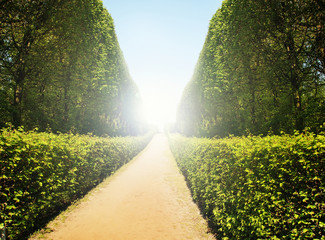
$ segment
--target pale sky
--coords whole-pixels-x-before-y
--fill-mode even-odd
[[[191,78],[200,53],[202,49],[208,30],[210,20],[216,11],[221,5],[222,0],[103,0],[104,5],[108,10],[114,20],[116,34],[130,72],[131,76],[138,86],[146,108],[147,117],[150,122],[160,125],[167,122],[172,122],[175,120],[176,110],[184,88]]]

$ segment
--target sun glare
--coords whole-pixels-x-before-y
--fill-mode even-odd
[[[143,97],[144,111],[145,119],[147,119],[148,123],[157,127],[159,131],[163,131],[164,128],[166,124],[169,124],[175,122],[176,111],[176,107],[175,106],[177,103],[167,96],[156,95],[156,96],[152,95],[147,96],[149,95]]]

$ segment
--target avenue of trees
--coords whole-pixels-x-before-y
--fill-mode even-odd
[[[216,136],[243,135],[249,132],[253,134],[266,134],[270,131],[277,135],[282,131],[291,133],[295,130],[301,131],[307,127],[316,132],[320,130],[325,121],[325,31],[324,27],[325,19],[325,1],[316,0],[226,0],[211,20],[208,34],[193,76],[185,89],[178,109],[177,126],[179,131],[187,135],[206,136],[211,137]]]
[[[8,122],[17,127],[22,125],[27,129],[37,128],[41,131],[50,129],[55,132],[67,132],[71,130],[81,134],[92,132],[97,135],[122,135],[137,134],[142,131],[137,110],[140,103],[140,97],[137,87],[130,76],[117,40],[112,19],[100,0],[0,0],[0,128],[5,126]]]

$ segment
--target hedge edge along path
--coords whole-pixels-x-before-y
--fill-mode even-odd
[[[179,167],[186,178],[194,199],[208,219],[218,239],[325,239],[325,205],[324,200],[325,184],[325,138],[324,133],[317,135],[308,132],[303,134],[260,137],[236,137],[217,140],[194,138],[186,138],[180,135],[170,135],[170,142],[171,148]]]
[[[34,131],[26,132],[22,129],[14,130],[8,128],[2,130],[0,136],[0,232],[4,237],[4,228],[8,239],[26,239],[31,232],[39,227],[53,215],[79,198],[134,157],[144,148],[151,139],[152,135],[137,137],[125,137],[103,138],[86,135],[61,134],[57,135],[52,133],[38,133]]]

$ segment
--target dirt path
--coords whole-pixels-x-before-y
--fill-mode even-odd
[[[190,194],[183,177],[179,172],[169,149],[166,137],[160,134],[155,136],[146,149],[133,161],[115,174],[113,178],[109,179],[89,195],[86,200],[81,202],[78,206],[50,224],[51,233],[43,235],[44,239],[84,240],[98,239],[119,240],[167,240],[214,239],[212,235],[207,233],[206,222],[202,219],[196,206],[192,201]],[[32,239],[38,239],[39,236]]]

